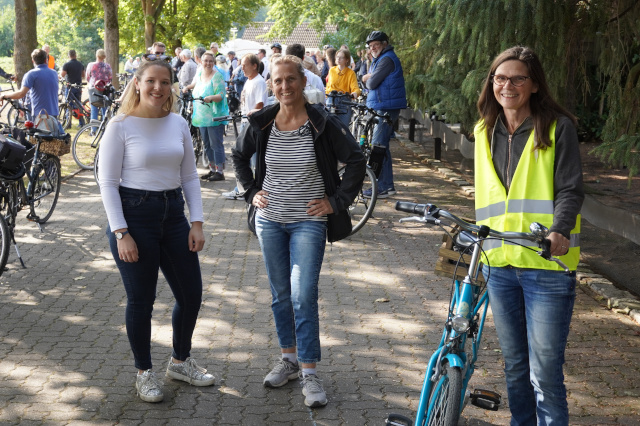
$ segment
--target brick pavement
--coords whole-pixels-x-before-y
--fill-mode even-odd
[[[269,305],[270,297],[257,240],[246,231],[243,203],[220,198],[220,193],[234,187],[232,181],[203,184],[207,242],[201,256],[205,295],[194,339],[193,356],[219,378],[215,387],[199,388],[165,379],[165,400],[158,404],[143,403],[134,395],[134,368],[124,328],[124,292],[104,238],[105,215],[91,174],[84,172],[64,182],[58,208],[42,233],[21,214],[17,232],[19,245],[28,267],[21,270],[13,252],[8,269],[0,278],[0,424],[108,424],[331,425],[381,425],[390,411],[411,416],[416,408],[427,358],[438,342],[449,294],[448,281],[433,274],[441,232],[416,224],[400,224],[393,206],[396,200],[429,201],[462,214],[472,215],[472,202],[456,185],[441,178],[402,145],[393,144],[398,195],[378,203],[374,217],[358,235],[327,247],[320,283],[323,359],[318,368],[330,400],[326,409],[307,409],[296,382],[275,390],[262,388],[261,380],[279,352]],[[579,289],[567,354],[566,376],[572,424],[640,424],[640,327],[628,317],[613,313]],[[161,279],[154,313],[152,354],[156,371],[163,373],[170,352],[172,300],[166,281]],[[506,394],[500,355],[491,317],[485,327],[485,340],[471,388],[477,385]],[[506,406],[492,413],[470,406],[464,410],[462,425],[506,425],[510,417]]]

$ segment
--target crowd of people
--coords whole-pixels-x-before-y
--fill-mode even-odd
[[[147,54],[127,60],[125,70],[134,76],[122,95],[120,114],[109,123],[102,141],[99,169],[101,193],[108,220],[106,234],[127,295],[125,322],[136,369],[135,387],[142,401],[157,402],[164,398],[161,386],[153,371],[150,351],[152,314],[159,270],[164,274],[176,299],[173,315],[173,349],[165,375],[198,386],[213,386],[215,378],[191,358],[191,342],[202,298],[202,281],[197,253],[204,248],[203,215],[200,180],[224,181],[227,161],[223,144],[224,121],[213,120],[228,115],[227,86],[232,85],[240,96],[241,128],[231,155],[237,186],[224,197],[247,201],[251,228],[257,235],[266,267],[281,358],[262,380],[265,387],[277,388],[299,378],[307,407],[324,407],[328,400],[317,370],[321,355],[318,282],[326,243],[346,238],[352,229],[347,209],[362,188],[366,159],[348,128],[350,113],[329,114],[323,105],[366,94],[366,105],[395,122],[407,104],[403,68],[386,33],[373,30],[366,39],[366,48],[353,56],[347,46],[308,51],[301,45],[272,43],[269,56],[264,48],[237,58],[234,52],[221,53],[216,42],[206,48],[176,48],[171,59],[164,44],[156,41]],[[568,424],[568,410],[562,368],[575,295],[575,271],[579,258],[580,210],[584,196],[575,117],[552,99],[538,55],[529,48],[517,46],[498,54],[488,72],[477,103],[480,119],[475,131],[476,220],[498,231],[526,231],[533,220],[550,228],[550,252],[570,267],[568,273],[523,247],[499,242],[484,247],[490,269],[483,267],[503,357],[513,424]],[[34,69],[24,75],[20,91],[0,93],[0,100],[30,97],[32,115],[58,114],[58,77],[55,60],[45,45],[31,54]],[[199,128],[210,163],[209,173],[198,177],[189,127],[173,110],[175,85],[203,101],[194,103],[192,123]],[[96,61],[83,66],[72,49],[59,75],[74,83],[87,79],[90,90],[114,77],[103,48],[96,50]],[[382,198],[396,194],[391,154],[392,125],[382,119],[374,128],[372,144],[385,149],[377,196]],[[344,175],[338,176],[336,163],[345,164]],[[345,96],[324,99],[337,91]],[[370,188],[364,188],[364,196],[372,196]]]

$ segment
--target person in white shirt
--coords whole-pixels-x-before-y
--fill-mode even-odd
[[[320,92],[314,91],[322,104],[326,103],[325,91],[325,87],[320,77],[308,70],[304,69],[307,80],[307,87],[310,86]],[[305,47],[300,44],[292,44],[286,47],[286,55],[292,55],[298,57],[302,61],[304,61],[305,55]]]
[[[127,296],[127,305],[125,311],[126,329],[138,374],[136,378],[136,390],[139,397],[145,402],[160,402],[163,398],[163,392],[152,368],[151,353],[151,319],[156,292],[159,269],[163,272],[176,300],[173,312],[173,352],[169,360],[166,376],[198,386],[213,386],[215,379],[190,357],[191,341],[202,299],[202,280],[197,252],[203,249],[205,239],[203,231],[203,211],[200,186],[189,128],[185,120],[172,112],[172,70],[170,64],[161,59],[143,62],[132,80],[134,88],[124,95],[119,115],[110,121],[101,142],[98,164],[100,189],[108,220],[107,233],[112,254],[120,272]],[[189,210],[191,226],[184,213],[185,199]],[[122,357],[120,352],[111,357]]]
[[[258,71],[260,60],[258,56],[254,54],[246,54],[241,61],[241,66],[243,71],[247,78],[241,96],[241,104],[240,108],[243,116],[247,116],[262,109],[265,105],[267,101],[267,86],[265,81]],[[222,193],[222,196],[228,199],[239,200],[243,200],[243,195],[244,191],[240,191],[237,185],[232,191]],[[248,118],[243,118],[242,123],[241,132],[248,122]]]
[[[259,49],[257,56],[258,56],[264,67],[263,71],[261,73],[262,76],[265,81],[267,80],[269,73],[269,60],[266,55],[266,50],[264,49]]]

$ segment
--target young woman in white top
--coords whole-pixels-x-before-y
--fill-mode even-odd
[[[196,364],[190,356],[191,341],[202,299],[202,281],[197,252],[204,247],[202,200],[190,133],[186,123],[181,117],[171,112],[173,99],[171,95],[172,73],[170,64],[160,60],[144,62],[136,72],[132,81],[136,88],[124,96],[120,115],[113,119],[108,125],[100,147],[99,168],[100,188],[108,220],[107,234],[114,259],[120,271],[127,296],[126,327],[137,370],[136,389],[141,399],[148,402],[160,402],[164,396],[152,368],[150,351],[151,335],[151,318],[156,292],[158,270],[162,271],[176,299],[173,311],[173,352],[168,364],[166,376],[200,386],[214,385],[214,377]],[[191,227],[184,213],[185,200],[189,209]]]

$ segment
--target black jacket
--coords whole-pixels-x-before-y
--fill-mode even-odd
[[[334,213],[329,215],[328,238],[330,242],[346,237],[350,233],[351,225],[347,210],[361,189],[365,175],[366,161],[362,151],[347,127],[336,117],[327,113],[321,105],[307,104],[305,104],[313,136],[317,165],[324,182],[325,190]],[[266,173],[265,154],[269,136],[277,114],[280,108],[280,104],[274,104],[249,116],[249,123],[243,129],[236,142],[236,146],[231,152],[237,180],[245,191],[244,196],[247,203],[251,203],[256,193],[261,190]],[[257,152],[255,178],[250,166],[250,158]],[[347,164],[341,179],[337,167],[338,161]]]

